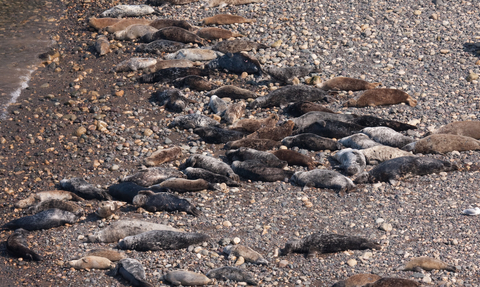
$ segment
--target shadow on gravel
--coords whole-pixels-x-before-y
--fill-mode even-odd
[[[480,42],[475,42],[477,43],[465,43],[463,44],[463,48],[464,52],[466,52],[474,55],[480,57]]]

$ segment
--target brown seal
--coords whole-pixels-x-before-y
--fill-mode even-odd
[[[345,77],[338,77],[331,79],[321,83],[319,87],[325,90],[335,90],[352,91],[356,91],[373,89],[382,84],[380,83],[370,83],[366,81],[358,79],[351,78]]]
[[[208,95],[215,95],[219,97],[220,98],[224,98],[226,97],[232,99],[242,99],[255,98],[257,97],[256,93],[249,90],[241,88],[231,85],[227,85],[219,88],[210,92]]]
[[[441,127],[433,132],[433,134],[452,134],[456,135],[465,136],[477,139],[480,139],[480,121],[460,121],[458,122],[453,122]]]
[[[256,22],[256,19],[248,19],[241,16],[228,14],[218,14],[212,17],[208,17],[203,19],[202,22],[204,25],[214,25],[212,24],[221,25],[225,25],[237,23],[251,23]]]
[[[106,29],[109,33],[114,33],[118,31],[124,30],[128,27],[132,25],[148,25],[153,21],[151,20],[146,19],[128,18],[124,18],[126,19],[121,19],[121,21],[117,22],[112,25],[107,26]]]
[[[295,123],[293,121],[289,120],[278,126],[261,128],[255,132],[247,136],[247,138],[254,139],[268,139],[276,141],[279,141],[291,135],[292,134]]]
[[[72,267],[76,269],[110,269],[114,267],[115,265],[108,259],[103,257],[93,256],[87,256],[81,258],[77,260],[72,260],[67,263]]]
[[[153,41],[162,39],[180,42],[183,43],[197,43],[204,46],[205,40],[200,37],[192,33],[185,29],[178,27],[167,27],[158,30],[156,33],[147,34],[141,38],[142,41],[149,43]]]
[[[150,25],[151,26],[157,29],[160,29],[168,27],[179,27],[189,31],[192,31],[196,29],[189,23],[185,20],[162,19],[156,19],[151,22]]]
[[[110,52],[110,44],[106,36],[102,35],[98,36],[96,41],[95,44],[95,48],[97,52],[100,56],[102,56]]]
[[[400,90],[396,89],[371,89],[363,93],[357,100],[351,99],[344,104],[344,106],[355,107],[377,106],[386,105],[393,105],[402,103],[406,103],[413,107],[417,106],[417,100],[413,99],[410,95]]]
[[[212,185],[210,183],[203,179],[198,179],[194,180],[181,178],[171,178],[164,181],[157,185],[155,186],[158,186],[162,188],[167,188],[177,192],[194,192],[209,189],[213,189]]]
[[[287,161],[288,165],[296,165],[308,167],[309,170],[311,170],[315,168],[315,167],[319,165],[319,162],[315,162],[309,157],[298,152],[291,150],[284,149],[280,149],[272,153],[276,156],[276,157],[280,159],[280,160]]]
[[[223,53],[235,53],[242,52],[242,51],[246,52],[250,51],[254,49],[258,50],[261,49],[265,49],[269,47],[265,45],[258,43],[243,39],[234,39],[236,40],[222,41],[217,43],[213,48],[215,50],[219,51]]]
[[[330,113],[335,113],[335,112],[322,105],[311,102],[305,101],[301,101],[303,102],[299,102],[291,104],[285,108],[285,112],[295,117],[299,117],[304,114],[314,111],[318,111]]]
[[[201,91],[208,91],[212,89],[213,87],[213,83],[207,80],[200,76],[195,75],[192,75],[177,79],[173,82],[173,85],[177,88],[187,88],[187,86],[190,90]]]
[[[157,62],[154,66],[150,68],[150,72],[153,73],[160,70],[164,69],[173,68],[189,68],[194,66],[192,61],[182,59],[178,60],[165,60],[157,61]]]
[[[406,271],[413,271],[420,272],[423,270],[422,269],[427,271],[436,270],[445,270],[449,271],[456,272],[456,270],[455,266],[451,265],[448,264],[440,260],[434,258],[426,257],[416,257],[418,258],[413,258],[413,259],[406,263],[405,267],[401,270]]]
[[[421,284],[415,281],[406,279],[398,278],[383,278],[378,280],[373,283],[369,283],[363,286],[366,287],[417,287],[421,286]]]
[[[340,281],[334,284],[332,287],[361,287],[369,283],[373,283],[380,279],[381,279],[381,277],[377,275],[373,274],[357,274],[350,277],[345,280]]]
[[[239,140],[227,142],[227,144],[225,144],[225,148],[230,149],[237,149],[241,147],[247,147],[262,151],[270,150],[276,148],[278,148],[281,144],[280,142],[268,139],[253,139],[245,138]]]
[[[98,216],[102,218],[113,217],[113,216],[118,209],[123,206],[126,205],[126,202],[118,201],[103,201],[99,203],[99,207],[97,209],[95,213]]]
[[[244,37],[243,35],[236,33],[231,32],[231,31],[224,29],[212,27],[207,27],[209,28],[203,28],[198,30],[196,33],[199,37],[209,40],[226,39],[234,37]]]
[[[233,130],[242,131],[250,133],[252,133],[262,128],[273,128],[277,122],[279,118],[277,114],[272,114],[267,117],[268,118],[260,119],[242,119],[234,123],[231,128]]]
[[[225,111],[223,112],[221,116],[224,121],[228,124],[232,124],[235,122],[244,115],[246,106],[245,102],[241,102],[229,105]]]
[[[261,2],[263,0],[210,0],[209,5],[209,7],[213,7],[231,5],[241,5],[255,3]]]
[[[412,151],[415,153],[445,153],[453,151],[459,151],[480,150],[480,141],[473,138],[458,135],[446,134],[434,134],[407,145],[402,148],[403,150]]]
[[[124,253],[119,252],[115,250],[109,249],[93,249],[93,250],[88,251],[86,256],[94,256],[106,258],[113,262],[118,261],[127,257],[126,256]]]
[[[179,147],[174,147],[166,149],[155,151],[157,152],[152,153],[152,155],[145,159],[145,165],[150,166],[157,166],[163,163],[171,161],[179,158],[182,154],[182,149]]]
[[[123,20],[124,19],[114,18],[101,18],[91,17],[88,22],[89,26],[97,30],[100,30],[107,27],[115,24]]]

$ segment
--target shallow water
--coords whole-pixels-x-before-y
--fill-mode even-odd
[[[47,51],[49,46],[53,44],[49,34],[50,31],[55,28],[54,20],[59,18],[61,15],[52,15],[51,6],[53,1],[37,0],[0,0],[0,119],[5,117],[6,109],[10,103],[14,103],[20,95],[22,90],[26,88],[32,72],[41,62],[38,55]]]

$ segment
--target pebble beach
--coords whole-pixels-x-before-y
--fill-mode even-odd
[[[171,270],[184,269],[205,274],[213,268],[237,265],[254,274],[260,286],[329,286],[352,275],[364,273],[415,280],[425,286],[480,286],[478,217],[462,215],[462,210],[479,206],[479,151],[455,151],[444,154],[423,155],[456,163],[459,170],[403,179],[395,183],[358,184],[354,191],[337,193],[327,189],[298,187],[288,182],[257,182],[244,179],[239,187],[179,194],[194,204],[203,213],[197,217],[184,213],[148,212],[128,204],[115,214],[119,219],[141,219],[164,224],[190,232],[203,232],[212,238],[207,242],[187,249],[143,252],[127,251],[126,256],[139,260],[146,269],[147,280],[155,286],[171,286],[161,278]],[[59,60],[44,62],[32,73],[28,86],[7,110],[5,119],[0,119],[0,225],[24,216],[24,210],[14,208],[14,203],[36,192],[56,189],[63,178],[80,177],[104,189],[141,169],[143,160],[157,150],[177,146],[182,149],[183,157],[161,166],[178,168],[191,154],[205,154],[224,159],[223,144],[207,144],[191,130],[166,127],[177,116],[196,113],[212,116],[206,92],[183,90],[184,96],[198,103],[191,103],[180,113],[169,112],[152,100],[152,93],[167,84],[144,84],[137,81],[146,71],[111,73],[112,67],[132,57],[154,57],[162,60],[162,55],[136,53],[137,41],[120,41],[107,34],[113,51],[101,57],[96,54],[94,44],[99,33],[87,25],[89,19],[118,4],[144,4],[144,1],[82,0],[62,1],[44,6],[57,14],[50,22],[55,24],[44,39],[56,41],[51,48],[58,52]],[[368,115],[408,123],[418,128],[402,133],[416,139],[421,139],[440,126],[456,121],[477,120],[480,116],[479,90],[480,60],[479,4],[474,1],[366,1],[284,1],[265,0],[253,4],[210,8],[206,1],[155,7],[156,15],[146,15],[147,19],[162,18],[186,20],[199,27],[203,18],[228,13],[256,20],[256,22],[221,26],[252,41],[265,44],[268,48],[248,52],[264,66],[314,66],[322,81],[341,76],[382,83],[381,87],[401,89],[419,102],[414,108],[404,104],[361,108],[344,107],[343,103],[362,92],[339,92],[327,107],[338,113]],[[87,214],[77,224],[31,232],[27,238],[30,247],[45,256],[44,262],[29,262],[10,256],[3,242],[1,250],[0,286],[131,286],[126,280],[103,270],[75,270],[66,263],[94,248],[116,248],[116,243],[86,243],[85,236],[109,225],[109,221],[94,215],[99,200],[79,202]],[[302,238],[316,232],[335,233],[365,237],[380,242],[382,250],[354,250],[306,258],[302,253],[279,256],[278,251],[289,240]],[[267,75],[230,74],[219,72],[207,78],[216,86],[234,85],[253,91],[262,96],[282,86]],[[251,247],[263,255],[269,265],[258,265],[229,259],[222,251],[226,245],[239,243]],[[422,256],[436,258],[455,266],[457,271],[400,271],[401,267],[412,258]],[[296,150],[320,162],[321,169],[333,169],[332,151]],[[282,121],[291,117],[278,108],[246,109],[245,117],[263,118],[276,113]],[[239,286],[244,283],[217,281],[215,286]],[[0,241],[5,242],[14,231],[1,231]],[[288,166],[289,170],[306,171],[306,167]],[[310,81],[311,76],[299,79],[300,85]],[[217,41],[210,41],[205,47],[213,46]]]

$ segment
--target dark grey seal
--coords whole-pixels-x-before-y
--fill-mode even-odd
[[[124,182],[132,182],[139,185],[146,187],[154,185],[160,183],[165,180],[169,178],[185,178],[185,175],[177,169],[166,167],[153,167],[146,169],[142,170],[132,175],[126,177],[121,180]]]
[[[229,98],[233,100],[236,99],[242,99],[255,98],[258,96],[255,92],[235,86],[231,85],[226,85],[214,90],[208,93],[210,94],[207,95],[215,95],[219,97],[220,98]]]
[[[145,287],[153,287],[154,285],[146,281],[146,277],[145,270],[142,264],[138,260],[130,258],[126,258],[119,261],[114,271],[114,275],[120,274],[134,286]]]
[[[198,168],[188,167],[183,171],[187,176],[187,178],[192,179],[203,179],[211,183],[224,183],[228,185],[229,186],[237,186],[241,185],[239,183],[224,175],[218,174],[202,168]]]
[[[314,87],[303,85],[294,85],[292,86],[287,86],[276,90],[264,96],[256,98],[253,102],[250,103],[250,108],[268,108],[282,106],[287,106],[289,103],[303,101],[310,101],[314,102],[319,101],[323,103],[327,103],[332,102],[332,98],[327,94],[329,93]]]
[[[183,112],[189,103],[196,103],[196,101],[191,100],[185,97],[182,92],[178,89],[174,88],[167,88],[163,87],[152,94],[152,99],[156,101],[160,105],[164,105],[167,110],[175,112]]]
[[[246,147],[242,147],[235,150],[231,150],[227,151],[225,155],[231,162],[235,161],[256,160],[260,161],[263,164],[269,167],[280,168],[284,168],[289,164],[285,161],[281,160],[273,154],[265,151],[260,151]]]
[[[343,148],[342,144],[329,138],[325,138],[315,134],[307,133],[297,135],[288,137],[287,137],[282,140],[282,144],[290,148],[296,146],[300,148],[316,151],[323,150],[338,150]]]
[[[195,67],[172,67],[170,68],[161,69],[153,73],[143,75],[139,79],[139,83],[154,83],[158,82],[161,83],[170,82],[179,78],[180,78],[192,75],[203,76],[207,76],[211,73],[207,69],[203,69]]]
[[[81,178],[72,178],[68,179],[61,179],[60,184],[63,189],[74,193],[85,199],[111,200],[111,197],[105,190],[98,188]]]
[[[316,73],[321,71],[313,67],[304,66],[284,67],[282,68],[274,66],[270,66],[268,67],[264,67],[263,70],[265,72],[269,75],[274,79],[282,83],[287,84],[292,84],[292,80],[296,77],[299,78],[307,76],[311,73]]]
[[[293,134],[296,135],[304,133],[312,133],[323,137],[334,138],[341,138],[346,137],[352,135],[361,131],[365,127],[354,124],[339,121],[331,120],[320,120],[309,125],[301,129],[295,130]]]
[[[241,53],[228,53],[223,56],[218,58],[211,61],[207,64],[207,68],[210,69],[225,70],[228,72],[238,74],[245,72],[249,74],[256,74],[261,75],[262,72],[260,64],[257,59],[245,53],[239,52]]]
[[[184,168],[189,167],[193,167],[202,168],[218,174],[224,175],[238,182],[239,178],[235,173],[229,165],[213,157],[201,155],[195,154],[197,155],[193,155],[187,159],[184,165]]]
[[[172,26],[159,29],[156,33],[149,33],[141,37],[142,42],[148,43],[152,42],[156,40],[161,40],[161,39],[174,41],[184,43],[197,43],[204,46],[205,40],[193,33],[185,29],[178,27]]]
[[[164,53],[172,53],[176,52],[181,49],[185,48],[187,45],[183,43],[174,41],[166,40],[157,40],[147,44],[143,43],[139,45],[136,49],[136,52],[145,53],[161,54]]]
[[[160,230],[154,230],[131,236],[126,237],[117,244],[120,249],[125,249],[141,251],[172,250],[176,250],[186,248],[191,245],[204,242],[210,239],[210,236],[200,233],[187,233],[170,231]]]
[[[269,167],[265,165],[260,161],[254,160],[248,160],[244,161],[234,161],[232,164],[232,168],[237,174],[246,179],[257,181],[271,182],[278,181],[287,181],[294,173],[294,171],[286,170],[279,168]]]
[[[146,210],[151,212],[164,211],[172,212],[177,211],[182,211],[186,212],[195,216],[199,216],[201,212],[192,204],[188,200],[180,198],[170,193],[165,192],[161,192],[155,193],[149,190],[143,190],[138,193],[133,199],[133,203],[135,206],[145,208]]]
[[[257,285],[258,283],[254,278],[253,274],[249,273],[242,269],[234,267],[226,266],[224,267],[223,267],[211,270],[205,275],[210,278],[214,278],[218,280],[228,280],[240,282],[245,282],[248,284],[253,285]]]
[[[20,257],[26,260],[40,261],[44,258],[38,254],[34,251],[29,248],[27,243],[25,237],[29,232],[24,229],[20,228],[15,230],[13,234],[9,236],[6,243],[8,252],[17,257]]]
[[[122,183],[111,185],[108,189],[109,194],[113,197],[118,200],[123,201],[130,203],[132,203],[133,199],[138,193],[140,191],[149,189],[146,187],[140,186],[133,182],[122,182]]]
[[[195,128],[193,132],[201,137],[206,143],[217,144],[226,143],[232,141],[238,140],[244,138],[248,133],[233,130],[225,129],[218,127],[203,127],[199,128]]]
[[[61,226],[67,223],[70,224],[74,224],[79,219],[76,215],[70,212],[58,209],[50,209],[38,213],[34,215],[30,216],[23,217],[9,222],[5,224],[2,228],[7,229],[12,229],[22,228],[26,230],[32,231],[33,230],[48,229]]]

